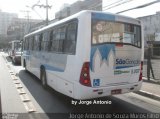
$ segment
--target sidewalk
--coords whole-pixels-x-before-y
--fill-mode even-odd
[[[151,98],[159,101],[160,101],[160,80],[156,80],[152,79],[149,81],[148,82],[147,78],[143,77],[143,81],[141,90],[135,93]]]
[[[2,113],[1,104],[1,92],[0,95],[0,114]],[[0,118],[1,119],[2,118],[0,115]]]

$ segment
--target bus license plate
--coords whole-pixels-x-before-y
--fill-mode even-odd
[[[111,90],[111,95],[117,94],[121,94],[122,89],[121,91],[121,89],[117,89],[115,90]]]

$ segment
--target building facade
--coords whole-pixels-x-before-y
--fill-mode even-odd
[[[74,14],[83,10],[91,10],[102,11],[102,0],[86,0],[82,1],[78,1],[70,5],[68,5],[55,14],[55,18],[58,19],[62,19],[69,16]]]
[[[144,34],[144,40],[145,50],[146,48],[146,51],[148,46],[152,47],[152,57],[160,57],[160,12],[155,13],[157,14],[141,17],[137,18],[142,21]]]
[[[13,21],[13,19],[18,18],[18,15],[14,13],[9,13],[0,11],[0,35],[6,36],[7,35],[7,31],[8,27]]]
[[[8,27],[7,32],[7,36],[10,37],[12,37],[13,40],[19,40],[23,39],[24,35],[25,35],[32,31],[34,25],[38,24],[38,23],[42,22],[42,20],[30,19],[19,18],[15,18],[15,20],[14,18],[12,22]]]

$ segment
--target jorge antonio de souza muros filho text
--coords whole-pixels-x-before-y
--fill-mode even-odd
[[[108,100],[71,100],[71,104],[76,105],[85,105],[98,104],[112,104],[112,101]]]

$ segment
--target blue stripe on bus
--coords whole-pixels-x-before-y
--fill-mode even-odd
[[[92,19],[105,20],[111,20],[115,21],[115,16],[110,14],[100,13],[92,13]]]
[[[45,64],[44,65],[46,70],[55,71],[60,72],[64,72],[64,70],[57,67],[52,66]]]
[[[128,68],[133,67],[135,66],[116,66],[116,69]]]

